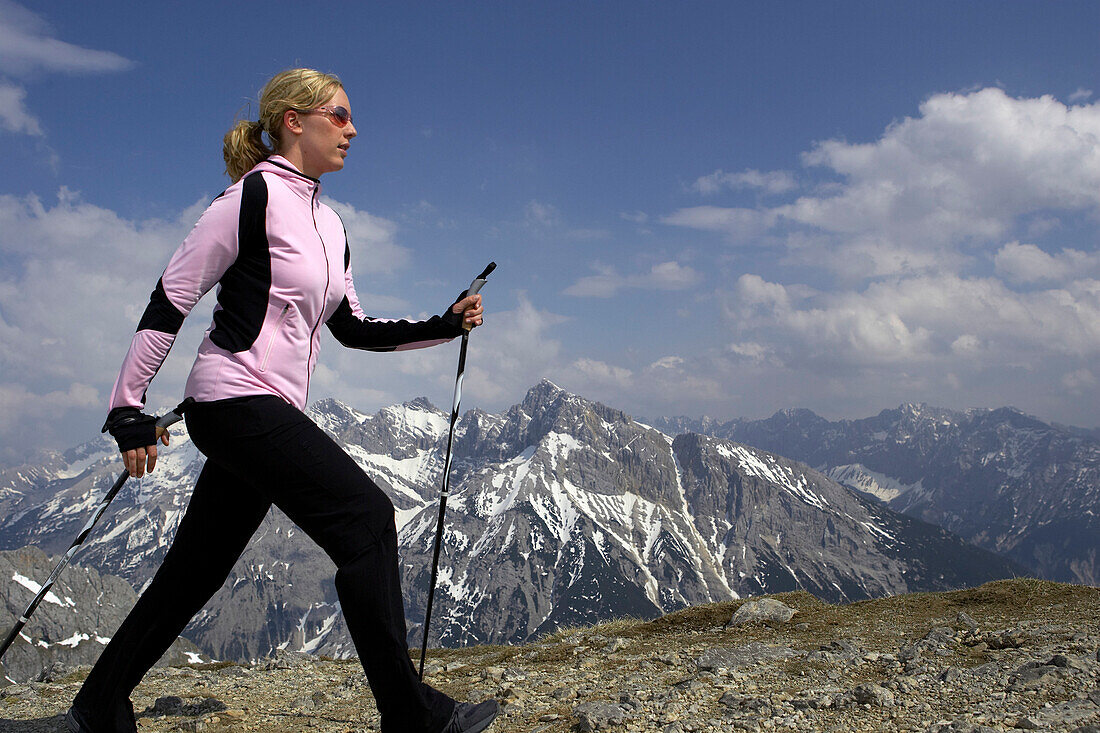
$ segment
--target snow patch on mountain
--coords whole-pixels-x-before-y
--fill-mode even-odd
[[[33,580],[15,572],[12,577],[13,581],[27,589],[33,594],[37,595],[41,591],[42,586]],[[43,598],[44,601],[62,607],[68,606],[75,607],[75,602],[70,598],[66,597],[64,602],[56,595],[52,591],[48,591]]]
[[[823,473],[838,482],[850,486],[883,502],[889,502],[910,491],[915,490],[919,492],[922,488],[921,480],[911,484],[906,484],[883,473],[874,471],[859,463],[854,463],[836,466],[824,467]]]

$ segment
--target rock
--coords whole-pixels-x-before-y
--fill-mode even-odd
[[[301,695],[296,698],[290,703],[290,707],[297,710],[308,711],[313,710],[316,706],[311,696],[305,695]]]
[[[621,725],[627,723],[627,712],[617,704],[599,701],[580,704],[573,711],[573,715],[577,722],[577,730],[583,733],[609,728],[616,725]]]
[[[1036,689],[1059,678],[1060,672],[1058,667],[1033,663],[1028,663],[1019,669],[1009,680],[1009,689],[1015,691]]]
[[[577,690],[572,687],[558,687],[550,695],[556,700],[569,700],[577,697]]]
[[[788,647],[774,647],[758,642],[752,642],[743,646],[731,648],[712,648],[696,659],[696,664],[701,671],[713,671],[720,668],[729,670],[752,665],[764,660],[789,659],[800,655]]]
[[[153,706],[145,711],[145,715],[163,715],[167,716],[176,715],[180,715],[183,706],[183,702],[182,698],[175,696],[164,696],[156,699]]]
[[[833,706],[834,702],[834,696],[837,691],[832,691],[832,694],[826,691],[816,690],[807,690],[802,692],[800,697],[791,700],[791,705],[797,710],[814,710],[826,708]]]
[[[879,707],[894,707],[894,695],[888,690],[878,685],[869,683],[865,683],[859,685],[852,690],[852,696],[855,701],[860,704],[870,704]]]
[[[749,696],[737,694],[729,690],[719,699],[719,703],[734,711],[746,713],[755,713],[763,716],[769,714],[771,706],[767,699],[760,697]]]
[[[768,621],[779,623],[788,623],[797,611],[779,601],[768,598],[762,598],[749,601],[740,606],[731,618],[726,628],[749,623]]]
[[[959,624],[965,627],[972,632],[976,632],[979,627],[978,623],[970,616],[964,612],[959,612],[956,619]]]
[[[29,684],[12,684],[8,686],[0,689],[0,699],[11,697],[38,697],[37,691]]]
[[[642,708],[642,704],[634,692],[629,691],[625,691],[620,694],[619,701],[620,705],[631,708],[638,709]]]
[[[627,640],[622,638],[614,638],[604,647],[603,652],[606,654],[614,653],[628,646]]]
[[[177,724],[175,730],[182,731],[189,733],[194,733],[205,730],[207,726],[204,720],[185,720]]]
[[[266,671],[280,669],[296,669],[308,664],[312,660],[311,656],[302,652],[294,652],[281,649],[276,649],[270,656],[264,659],[259,663],[259,667]]]
[[[977,640],[984,643],[991,649],[997,650],[1015,648],[1019,648],[1025,645],[1026,640],[1022,632],[1017,629],[1007,629],[983,635]]]
[[[936,627],[929,631],[921,640],[918,644],[926,648],[935,649],[944,648],[954,645],[955,640],[953,631],[947,627]]]
[[[73,668],[63,662],[55,661],[45,667],[39,674],[36,679],[37,682],[56,682],[61,680],[74,672]]]
[[[825,645],[820,645],[819,650],[822,654],[820,658],[830,662],[841,660],[852,660],[863,656],[864,652],[855,644],[849,640],[843,639],[832,641]]]

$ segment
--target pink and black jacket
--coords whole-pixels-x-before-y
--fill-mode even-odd
[[[461,316],[450,311],[423,321],[373,319],[363,314],[354,288],[346,233],[338,214],[318,200],[320,182],[297,171],[285,158],[274,156],[262,162],[214,200],[171,259],[150,298],[115,383],[109,408],[144,408],[147,387],[165,359],[186,316],[205,293],[217,283],[217,305],[187,382],[185,394],[201,402],[270,393],[303,410],[306,406],[310,378],[317,363],[322,323],[346,346],[377,351],[388,351],[427,347],[461,336]]]

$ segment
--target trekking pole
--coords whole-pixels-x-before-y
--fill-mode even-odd
[[[457,373],[443,473],[443,480],[437,524],[430,584],[422,640],[422,647],[419,668],[419,679],[423,680],[425,659],[428,640],[428,633],[436,584],[439,558],[443,533],[446,503],[449,493],[449,477],[454,429],[458,418],[461,393],[470,330],[466,329],[462,336]],[[473,282],[467,292],[467,296],[477,294],[485,283],[488,276],[496,267],[496,262],[491,262]]]
[[[59,576],[85,540],[108,506],[130,476],[128,471],[124,470],[104,497],[95,511],[57,565],[26,610],[18,619],[0,648],[1,659]],[[157,435],[158,439],[168,427],[180,421],[183,413],[195,399],[187,398],[172,411],[160,417],[156,423]]]

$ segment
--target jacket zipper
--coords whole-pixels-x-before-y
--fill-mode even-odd
[[[326,264],[326,284],[317,321],[311,330],[309,345],[309,354],[306,367],[306,401],[308,405],[308,395],[311,377],[310,364],[312,360],[314,335],[322,322],[327,301],[327,294],[331,284],[330,265],[324,241],[316,222],[316,210],[315,206],[318,188],[315,187],[311,199],[311,215],[313,219],[314,227],[320,241]]]
[[[261,364],[259,368],[259,372],[265,372],[270,355],[280,330],[286,319],[290,306],[286,303],[281,311],[266,350]]]

